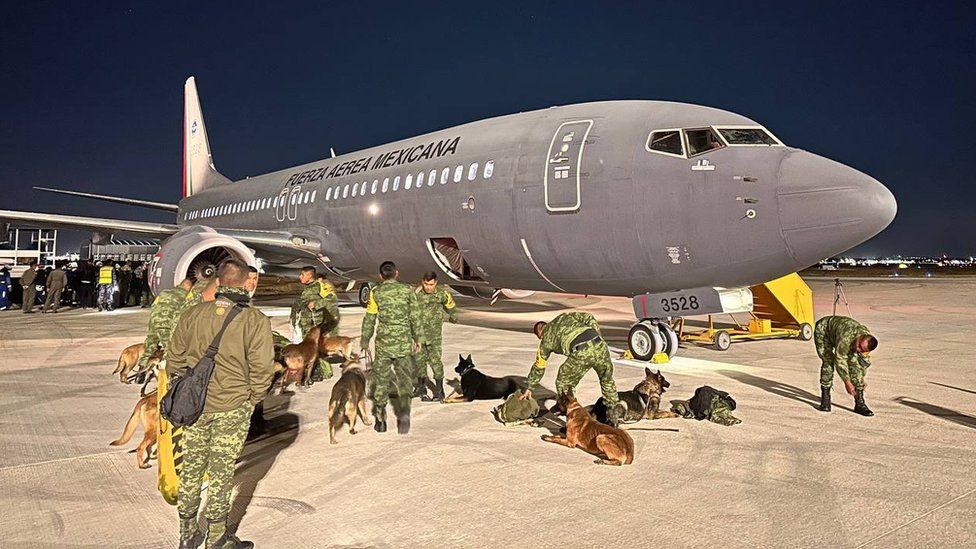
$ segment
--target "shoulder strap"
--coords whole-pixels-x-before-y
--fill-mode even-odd
[[[204,356],[214,359],[218,351],[222,337],[226,329],[231,322],[243,309],[244,305],[237,303],[229,312],[216,336],[206,351]]]

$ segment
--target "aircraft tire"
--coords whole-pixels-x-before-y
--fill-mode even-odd
[[[633,356],[636,360],[649,361],[654,354],[658,352],[663,352],[665,344],[661,335],[654,325],[647,321],[642,321],[632,326],[628,336],[628,348]]]
[[[657,326],[663,343],[663,347],[661,351],[667,354],[669,359],[674,357],[677,352],[679,345],[678,337],[676,332],[667,322],[661,321],[657,323]]]
[[[367,282],[363,282],[360,286],[358,292],[358,301],[361,307],[365,308],[367,306],[371,290],[372,290],[372,285]]]

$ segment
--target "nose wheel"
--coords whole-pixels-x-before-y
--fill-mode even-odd
[[[674,356],[678,348],[678,337],[676,332],[668,323],[658,319],[645,319],[632,326],[628,338],[628,347],[633,357],[638,360],[649,361],[654,354],[661,353],[667,354],[669,358]]]

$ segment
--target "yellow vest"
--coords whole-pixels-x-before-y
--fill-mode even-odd
[[[100,268],[99,273],[98,284],[112,284],[113,267],[109,266],[104,266]]]

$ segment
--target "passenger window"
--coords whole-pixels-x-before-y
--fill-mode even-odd
[[[435,169],[430,171],[428,177],[428,186],[432,186],[436,182],[437,176],[437,170]]]
[[[399,187],[400,177],[401,176],[398,176],[394,177],[392,189],[393,191],[397,191]]]
[[[405,190],[409,190],[412,186],[413,174],[408,174],[408,176],[406,177],[404,186]]]
[[[342,198],[347,198],[348,196],[349,186],[347,183],[343,188],[342,194]]]
[[[463,178],[464,169],[463,165],[459,165],[455,168],[453,180],[456,183],[460,182]]]
[[[361,186],[360,190],[360,194],[361,196],[365,196],[366,195],[366,191],[367,183],[368,182],[364,181]]]
[[[484,169],[484,179],[488,179],[492,177],[494,164],[493,160],[489,160],[491,161],[486,162]]]
[[[304,194],[304,199],[303,204],[308,204],[310,199],[310,194],[307,190]]]
[[[650,134],[646,145],[647,150],[675,156],[684,156],[684,153],[679,130],[664,130],[662,131],[655,131]]]
[[[476,162],[471,164],[468,173],[468,181],[472,181],[476,179],[478,172],[478,163]]]
[[[358,190],[359,186],[358,184],[354,184],[352,187],[351,194],[352,197],[356,197],[357,195]]]
[[[450,176],[450,168],[443,168],[441,173],[441,177],[440,182],[442,185],[447,183],[448,180]]]
[[[709,152],[724,147],[724,145],[714,131],[709,128],[684,130],[687,142],[689,157]]]
[[[376,194],[378,186],[378,180],[374,180],[372,183],[371,188],[371,194]]]
[[[382,192],[385,193],[387,192],[389,183],[389,178],[384,178],[382,185]]]
[[[422,187],[424,181],[424,177],[425,173],[421,172],[417,175],[417,179],[416,188],[418,188]]]
[[[333,188],[328,188],[325,196],[325,200],[328,201],[331,199],[332,189]]]
[[[313,190],[312,194],[311,195],[311,202],[313,202],[314,203],[316,198],[317,190]]]
[[[721,135],[729,145],[778,145],[779,143],[767,132],[761,128],[717,128]]]

